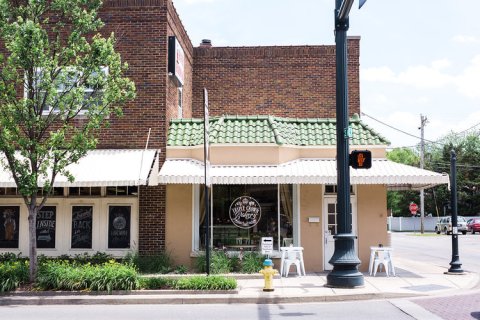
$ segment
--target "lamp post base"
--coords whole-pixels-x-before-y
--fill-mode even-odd
[[[448,274],[461,274],[464,272],[462,268],[461,267],[462,264],[461,263],[458,259],[455,259],[450,262],[450,266],[451,266],[448,270]]]
[[[356,236],[352,234],[339,234],[335,236],[335,250],[333,255],[329,262],[334,266],[333,270],[327,275],[327,287],[346,288],[364,287],[364,278],[362,273],[358,271],[358,266],[361,262],[356,255],[354,247],[354,240]]]

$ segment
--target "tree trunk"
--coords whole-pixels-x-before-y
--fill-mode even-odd
[[[32,205],[27,207],[29,212],[28,216],[29,226],[29,259],[30,283],[34,283],[36,279],[37,271],[37,254],[36,231],[36,221],[38,208]]]

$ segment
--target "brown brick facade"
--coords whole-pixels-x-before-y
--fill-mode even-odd
[[[148,137],[149,128],[151,130],[148,148],[160,149],[160,164],[165,157],[166,137],[169,119],[178,117],[177,111],[178,89],[167,72],[168,46],[168,36],[173,35],[177,36],[185,53],[185,71],[186,77],[183,89],[184,95],[184,116],[191,117],[191,98],[193,50],[191,43],[170,0],[128,0],[105,2],[100,15],[105,24],[102,33],[107,35],[114,31],[118,40],[117,50],[129,65],[128,75],[135,83],[137,91],[136,99],[124,108],[124,117],[111,119],[111,127],[102,131],[99,148],[144,148]],[[165,186],[141,187],[139,201],[139,251],[144,254],[150,254],[164,249],[165,231]]]
[[[205,86],[209,92],[209,100],[210,114],[215,115],[227,114],[232,115],[273,115],[287,117],[313,117],[318,118],[335,117],[335,46],[280,46],[278,47],[213,47],[209,48],[199,47],[194,48],[193,99],[194,117],[200,117],[202,110],[202,90]],[[359,38],[350,38],[348,42],[349,48],[349,90],[350,114],[358,113],[360,108],[359,87]]]

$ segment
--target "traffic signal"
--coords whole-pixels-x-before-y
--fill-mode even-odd
[[[349,156],[349,163],[352,168],[357,169],[367,169],[371,168],[372,164],[372,160],[371,151],[367,150],[353,150]]]

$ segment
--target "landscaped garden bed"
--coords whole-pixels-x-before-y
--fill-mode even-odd
[[[111,256],[100,252],[93,255],[84,254],[73,256],[64,256],[56,258],[39,257],[37,280],[34,284],[29,285],[29,264],[28,259],[9,253],[0,255],[0,292],[8,292],[17,290],[28,291],[64,291],[87,292],[104,292],[142,290],[233,290],[238,286],[236,280],[232,273],[257,274],[261,270],[264,257],[255,252],[232,256],[222,251],[214,251],[211,256],[210,263],[210,276],[205,276],[205,255],[197,258],[195,271],[203,274],[187,274],[188,268],[182,265],[173,267],[170,257],[165,253],[149,256],[140,256],[136,254],[132,254],[123,259],[115,259]]]

